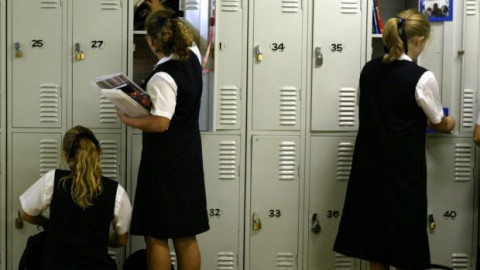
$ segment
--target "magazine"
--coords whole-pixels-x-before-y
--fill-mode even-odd
[[[149,95],[140,87],[122,73],[116,73],[95,78],[90,84],[102,95],[108,99],[117,107],[131,117],[137,117],[149,115],[150,108],[151,104]]]

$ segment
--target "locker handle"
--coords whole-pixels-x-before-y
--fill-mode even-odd
[[[23,57],[23,52],[21,48],[21,46],[19,42],[15,42],[14,44],[15,50],[15,55],[18,59],[19,58]]]
[[[321,51],[321,47],[316,47],[315,50],[315,64],[318,68],[319,67],[323,65],[323,55]]]
[[[428,222],[430,231],[431,231],[435,230],[436,226],[436,223],[434,219],[433,214],[429,214],[431,215],[428,215]]]
[[[17,212],[17,217],[15,219],[15,228],[19,229],[23,228],[23,219],[21,215],[21,211],[19,209]]]
[[[311,222],[312,223],[311,230],[313,233],[317,234],[321,231],[321,227],[319,223],[318,216],[317,218],[317,213],[313,213],[312,217]]]
[[[84,60],[85,58],[85,56],[80,44],[80,43],[77,42],[75,45],[75,59],[78,60]]]

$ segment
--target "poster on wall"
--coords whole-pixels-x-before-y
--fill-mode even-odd
[[[452,21],[453,17],[453,0],[420,0],[420,11],[428,16],[429,20],[433,22],[438,21]]]

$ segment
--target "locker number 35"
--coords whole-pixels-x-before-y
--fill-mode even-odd
[[[336,44],[331,44],[330,47],[331,51],[334,52],[342,52],[344,48],[344,45],[340,43]]]

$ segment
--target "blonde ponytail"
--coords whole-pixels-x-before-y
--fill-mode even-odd
[[[411,41],[413,37],[424,37],[428,39],[430,35],[430,24],[426,15],[414,9],[410,9],[401,12],[395,17],[389,19],[384,26],[383,35],[383,41],[388,53],[384,56],[383,63],[390,63],[400,58],[403,53],[407,53],[406,49]],[[402,40],[402,31],[404,31],[406,43]]]
[[[63,145],[63,150],[67,155],[67,163],[71,171],[70,175],[63,177],[60,181],[66,189],[66,182],[71,180],[71,186],[70,191],[72,198],[81,208],[85,209],[93,205],[93,199],[102,193],[103,189],[101,180],[102,176],[102,172],[100,160],[100,154],[101,150],[98,141],[89,129],[81,126],[76,126],[68,131],[64,136]]]

